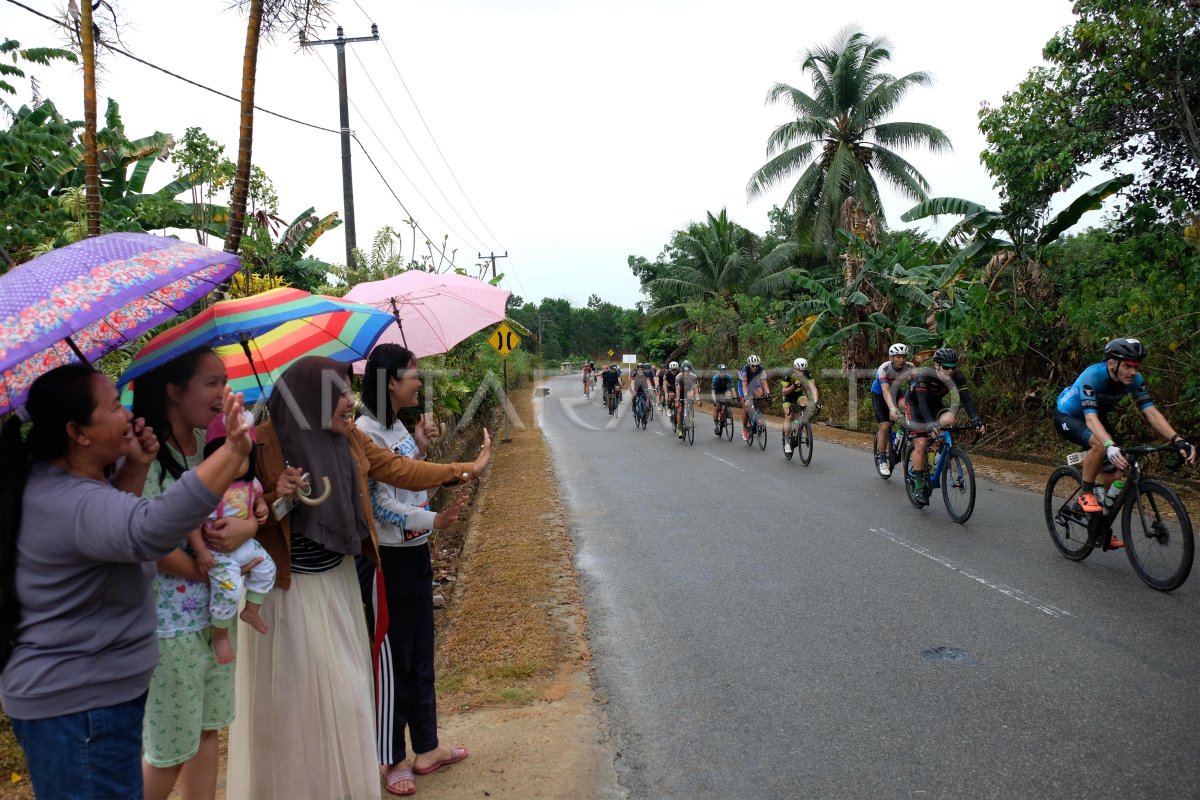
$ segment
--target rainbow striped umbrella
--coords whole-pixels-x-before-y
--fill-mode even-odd
[[[197,316],[156,336],[141,349],[119,380],[119,385],[124,385],[190,351],[202,347],[215,347],[225,363],[234,389],[246,391],[246,401],[252,402],[261,396],[260,383],[268,384],[292,362],[305,355],[325,355],[346,362],[363,359],[383,331],[394,320],[391,314],[371,307],[289,288],[278,288],[250,297],[217,302]]]
[[[392,315],[365,307],[362,311],[338,311],[287,322],[242,344],[221,346],[214,350],[225,364],[229,385],[235,391],[243,392],[247,403],[255,402],[264,395],[269,396],[273,385],[287,368],[298,359],[307,356],[323,356],[344,363],[365,359],[382,332],[393,323]]]

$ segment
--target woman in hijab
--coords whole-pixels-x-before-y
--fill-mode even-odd
[[[312,498],[259,528],[258,537],[278,565],[277,588],[266,597],[260,612],[269,629],[265,636],[243,630],[237,666],[237,714],[231,730],[228,787],[230,800],[293,800],[297,798],[379,798],[380,778],[374,747],[375,722],[369,644],[354,556],[362,555],[378,565],[378,540],[373,521],[368,480],[415,490],[477,479],[490,462],[490,440],[486,432],[479,456],[473,463],[434,464],[407,459],[377,445],[352,424],[347,365],[324,358],[309,357],[297,361],[281,376],[267,405],[271,419],[257,429],[258,463],[268,505],[292,498],[301,487],[301,474],[310,473]]]

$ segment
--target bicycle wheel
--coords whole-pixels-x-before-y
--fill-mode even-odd
[[[1155,480],[1144,479],[1133,486],[1122,511],[1121,528],[1127,556],[1135,571],[1146,584],[1161,591],[1169,592],[1182,585],[1190,573],[1194,556],[1194,535],[1186,509],[1178,497],[1171,489]]]
[[[1091,554],[1093,548],[1090,544],[1088,517],[1078,505],[1077,500],[1082,484],[1082,477],[1078,469],[1068,466],[1060,466],[1048,479],[1044,495],[1044,513],[1052,540],[1064,557],[1074,561],[1081,561]]]
[[[767,427],[764,420],[760,416],[755,418],[755,424],[760,450],[765,450],[767,442]]]
[[[912,451],[912,447],[911,442],[907,442],[903,452],[902,467],[906,494],[912,505],[917,508],[923,508],[925,504],[922,501],[918,496],[915,486],[915,481],[910,471]]]
[[[943,498],[948,512],[953,521],[960,524],[965,523],[973,512],[976,496],[973,467],[972,463],[966,452],[957,447],[951,447],[944,457],[941,484]]]
[[[810,464],[813,452],[813,436],[810,423],[806,421],[802,423],[799,429],[798,442],[798,450],[802,464],[806,466]]]
[[[694,444],[695,431],[694,418],[689,416],[685,430],[685,438],[687,439],[689,446],[695,445]]]

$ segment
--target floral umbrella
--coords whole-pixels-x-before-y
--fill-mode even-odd
[[[22,405],[34,380],[54,367],[77,361],[92,362],[182,311],[215,288],[241,266],[237,256],[175,239],[143,233],[112,233],[71,244],[18,266],[0,277],[0,414]]]

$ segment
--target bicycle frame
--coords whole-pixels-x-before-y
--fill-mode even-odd
[[[1110,538],[1113,531],[1113,524],[1128,501],[1140,495],[1140,486],[1143,474],[1140,462],[1143,456],[1156,452],[1169,452],[1174,449],[1169,447],[1130,448],[1122,450],[1129,463],[1129,467],[1123,471],[1127,485],[1110,506],[1106,504],[1104,512],[1088,515],[1089,546],[1105,551],[1115,548],[1109,548]],[[1075,466],[1069,458],[1068,466]]]

